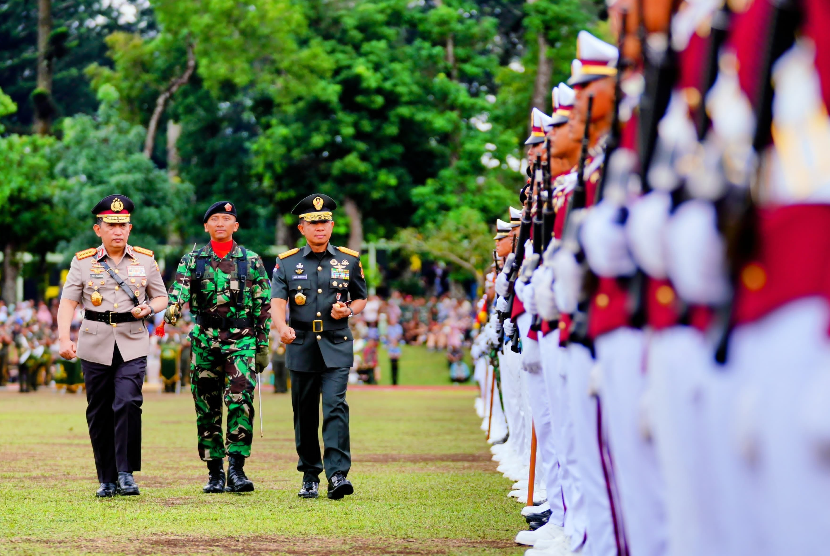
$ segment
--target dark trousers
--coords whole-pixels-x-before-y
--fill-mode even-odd
[[[277,361],[273,359],[272,363],[272,367],[274,375],[274,393],[287,393],[288,372],[284,360]]]
[[[142,387],[146,371],[146,356],[125,362],[116,346],[111,366],[81,360],[88,404],[86,414],[99,482],[115,483],[119,472],[139,471],[141,466],[141,443]]]
[[[397,386],[398,382],[399,364],[399,359],[390,359],[391,366],[392,384]]]
[[[326,477],[330,478],[336,471],[347,475],[351,466],[349,424],[349,408],[345,398],[348,381],[349,368],[329,368],[322,372],[303,372],[291,371],[291,390],[294,419],[295,441],[299,459],[297,470],[304,473],[303,482],[318,482],[320,473],[325,469]],[[320,405],[321,397],[323,409],[322,435],[324,446],[324,452],[322,461],[318,437]]]

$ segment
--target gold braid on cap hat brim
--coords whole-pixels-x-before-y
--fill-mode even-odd
[[[105,214],[99,214],[98,217],[100,217],[103,222],[110,223],[130,223],[130,214],[123,215]]]
[[[300,214],[299,217],[301,219],[309,222],[316,221],[328,221],[332,220],[332,212],[316,212]]]

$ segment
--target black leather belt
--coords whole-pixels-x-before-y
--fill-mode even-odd
[[[253,320],[250,318],[230,318],[217,315],[208,315],[197,315],[196,319],[196,323],[202,326],[210,328],[225,330],[233,328],[241,329],[253,327]]]
[[[110,311],[98,312],[86,310],[84,314],[84,319],[90,321],[103,322],[109,324],[114,324],[130,322],[134,322],[142,319],[136,317],[130,312],[114,312]]]
[[[290,327],[296,330],[318,332],[322,332],[326,330],[340,330],[348,328],[348,319],[343,319],[340,321],[325,326],[322,320],[306,321],[302,321],[291,319],[290,322]]]

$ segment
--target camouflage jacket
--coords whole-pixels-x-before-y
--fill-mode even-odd
[[[270,281],[260,257],[252,251],[246,249],[248,262],[247,277],[244,287],[244,299],[241,313],[236,305],[240,286],[237,273],[237,259],[242,257],[242,248],[234,241],[233,249],[221,260],[213,251],[210,244],[186,254],[179,263],[174,281],[169,290],[169,304],[178,303],[180,307],[189,302],[194,319],[204,315],[238,319],[253,319],[253,328],[236,328],[222,329],[196,325],[190,335],[210,343],[233,344],[240,349],[255,347],[259,350],[267,347],[270,328]],[[191,280],[196,274],[196,260],[200,251],[209,258],[203,278],[196,288],[191,289]]]

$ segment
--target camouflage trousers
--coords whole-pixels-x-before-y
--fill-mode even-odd
[[[253,433],[254,406],[253,402],[256,380],[254,360],[255,348],[239,349],[231,345],[220,348],[212,348],[194,337],[192,345],[191,368],[191,389],[194,399],[197,418],[198,450],[200,458],[204,461],[223,458],[227,455],[250,456]],[[227,409],[227,431],[224,443],[222,427],[223,402]]]

